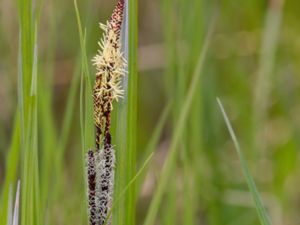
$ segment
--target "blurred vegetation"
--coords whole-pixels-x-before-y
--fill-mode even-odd
[[[300,1],[267,0],[223,1],[183,0],[144,0],[139,2],[138,18],[138,82],[136,91],[138,100],[137,109],[137,166],[136,173],[153,150],[154,156],[144,174],[138,178],[136,224],[149,224],[254,225],[260,222],[244,177],[242,167],[231,140],[215,97],[220,97],[234,128],[253,177],[273,225],[294,225],[300,221],[299,163],[300,107],[299,103],[300,79],[297,75],[300,68],[300,34],[299,15]],[[78,0],[78,7],[85,36],[86,53],[88,68],[83,68],[77,20],[73,1],[19,1],[1,0],[0,5],[0,214],[0,224],[5,224],[9,197],[9,187],[15,192],[17,180],[21,179],[21,196],[25,186],[34,203],[26,205],[25,198],[21,197],[22,211],[36,216],[22,220],[22,224],[86,224],[85,183],[83,174],[81,110],[81,74],[88,69],[92,77],[95,72],[90,60],[95,54],[101,34],[98,24],[107,20],[116,2],[107,0],[89,1]],[[202,69],[196,69],[213,16],[218,11],[218,17]],[[179,127],[195,72],[199,79],[183,124]],[[133,169],[124,167],[118,177],[123,180],[117,190],[119,194],[133,175]],[[122,123],[122,101],[116,108],[115,122]],[[123,137],[129,134],[117,137],[121,132],[117,126],[113,140],[121,145]],[[164,164],[170,161],[171,176],[164,176]],[[118,155],[126,156],[125,146],[116,146]],[[164,183],[161,196],[156,197],[160,181]],[[118,224],[123,224],[121,211],[116,212]],[[34,186],[26,186],[22,181],[25,177]],[[21,84],[20,75],[26,78]],[[84,134],[92,138],[91,132]],[[30,118],[29,122],[20,115]],[[23,56],[18,52],[23,48]],[[120,207],[128,207],[121,202]],[[22,138],[22,134],[30,135]]]

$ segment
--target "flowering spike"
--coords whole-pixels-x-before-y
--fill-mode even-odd
[[[126,63],[121,50],[120,34],[124,8],[124,0],[120,0],[114,10],[110,19],[106,25],[100,23],[100,28],[104,30],[104,35],[99,45],[100,49],[97,54],[93,59],[93,63],[96,67],[96,79],[93,90],[94,108],[94,117],[96,128],[96,148],[100,149],[100,136],[105,134],[110,129],[110,124],[104,121],[110,120],[109,119],[112,108],[112,102],[123,96],[124,91],[122,90],[120,85],[122,78],[125,74]]]
[[[96,77],[93,89],[94,117],[94,121],[96,129],[96,152],[89,151],[87,156],[88,168],[88,185],[89,203],[90,225],[96,225],[111,224],[111,219],[107,218],[109,212],[112,206],[114,181],[114,176],[115,154],[111,142],[110,125],[111,127],[111,112],[113,108],[113,101],[123,97],[124,91],[121,86],[123,77],[126,73],[126,63],[121,48],[120,34],[123,17],[124,5],[124,0],[119,0],[109,20],[106,24],[100,24],[100,28],[105,32],[100,42],[98,42],[99,48],[96,55],[92,61],[96,68]],[[100,143],[103,138],[103,144]]]

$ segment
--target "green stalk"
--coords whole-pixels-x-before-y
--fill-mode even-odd
[[[37,30],[35,25],[35,30],[26,30],[26,32],[32,32],[34,35],[34,49],[32,52],[32,69],[27,68],[30,64],[23,65],[22,75],[23,75],[24,81],[30,78],[30,90],[22,89],[28,91],[24,93],[23,100],[24,106],[23,117],[21,117],[23,120],[24,130],[21,129],[21,134],[24,138],[24,142],[22,143],[23,157],[23,166],[21,179],[22,187],[22,205],[21,210],[22,214],[21,218],[22,224],[39,224],[40,222],[39,182],[38,167],[38,153],[37,144],[38,140],[37,133],[37,74],[37,43],[36,38]],[[26,52],[22,52],[22,62],[24,62],[24,56],[30,55],[27,51],[29,50],[25,48]],[[27,74],[28,76],[24,76],[28,71],[31,71],[31,75]],[[28,81],[22,84],[26,86]]]
[[[126,178],[125,183],[128,183],[132,180],[136,173],[136,159],[137,125],[137,86],[138,82],[137,71],[137,48],[138,44],[137,35],[137,23],[138,19],[137,4],[137,0],[127,0],[128,19],[128,93],[127,128],[127,138],[126,161]],[[125,195],[125,202],[126,210],[124,216],[124,224],[135,225],[136,199],[136,187],[137,186],[133,185],[128,188],[128,191]]]

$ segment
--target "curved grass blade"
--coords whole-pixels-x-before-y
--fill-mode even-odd
[[[241,163],[243,171],[245,177],[250,191],[256,206],[256,209],[259,216],[260,221],[262,225],[271,225],[271,222],[263,205],[261,198],[257,189],[254,181],[250,173],[248,166],[241,149],[235,134],[230,122],[222,104],[219,98],[217,98],[217,101],[221,111],[227,127],[233,142]]]

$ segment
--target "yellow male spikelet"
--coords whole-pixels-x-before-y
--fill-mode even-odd
[[[94,118],[97,132],[96,133],[97,140],[96,141],[97,148],[99,149],[100,135],[107,132],[109,130],[110,122],[110,113],[112,109],[112,102],[123,96],[124,92],[121,86],[122,78],[125,74],[125,69],[126,63],[121,49],[120,34],[123,16],[124,0],[120,0],[117,5],[110,19],[106,24],[100,24],[100,28],[104,29],[104,35],[102,39],[99,43],[100,48],[97,55],[93,58],[93,62],[96,67],[97,72],[96,75],[96,79],[93,91],[94,105]]]

